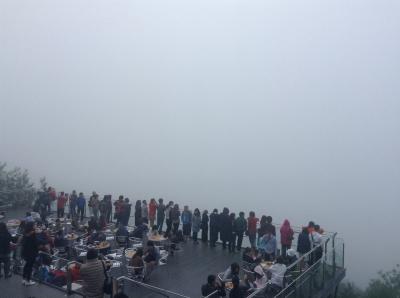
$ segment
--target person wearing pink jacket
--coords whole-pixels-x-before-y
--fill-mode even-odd
[[[286,251],[291,248],[294,232],[290,225],[290,222],[286,219],[285,219],[280,229],[282,253],[282,256],[286,257]]]

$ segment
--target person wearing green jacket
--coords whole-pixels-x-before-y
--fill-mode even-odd
[[[247,221],[246,221],[244,212],[240,212],[239,215],[240,216],[236,218],[234,222],[234,233],[236,234],[237,238],[237,244],[236,246],[238,251],[240,251],[241,250],[244,233],[246,232],[247,226]]]

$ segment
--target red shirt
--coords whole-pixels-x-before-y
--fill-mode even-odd
[[[58,199],[57,204],[57,208],[64,208],[67,201],[67,198],[64,196],[60,196]]]
[[[257,224],[259,220],[258,218],[254,217],[249,217],[248,220],[248,232],[252,234],[255,234],[257,231]]]
[[[153,218],[156,215],[157,203],[153,202],[150,202],[149,205],[149,217]]]

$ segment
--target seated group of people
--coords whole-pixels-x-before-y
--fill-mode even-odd
[[[129,261],[129,265],[133,267],[133,274],[136,276],[141,276],[144,281],[148,280],[150,274],[157,266],[161,256],[159,249],[155,246],[153,241],[147,241],[146,249],[138,248],[135,253]]]
[[[257,249],[253,247],[249,247],[244,250],[242,257],[243,263],[243,268],[246,271],[241,280],[240,275],[241,268],[239,264],[235,262],[231,264],[219,278],[214,275],[208,275],[207,284],[202,286],[202,295],[205,296],[212,294],[210,297],[225,297],[227,294],[225,289],[229,289],[229,298],[240,298],[247,297],[252,292],[256,290],[265,288],[266,295],[279,293],[284,288],[285,280],[285,275],[290,265],[297,261],[296,251],[292,249],[286,250],[286,256],[278,256],[269,268],[264,269],[261,264],[263,260],[270,261],[273,259],[264,252],[266,251],[261,252]],[[227,283],[231,283],[227,288]],[[294,268],[289,269],[293,270]]]

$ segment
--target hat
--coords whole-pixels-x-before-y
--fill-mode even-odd
[[[294,249],[291,249],[287,250],[287,255],[291,257],[292,257],[296,255],[296,251]]]
[[[254,268],[254,272],[262,276],[264,275],[263,268],[262,270],[261,266],[257,266]]]

